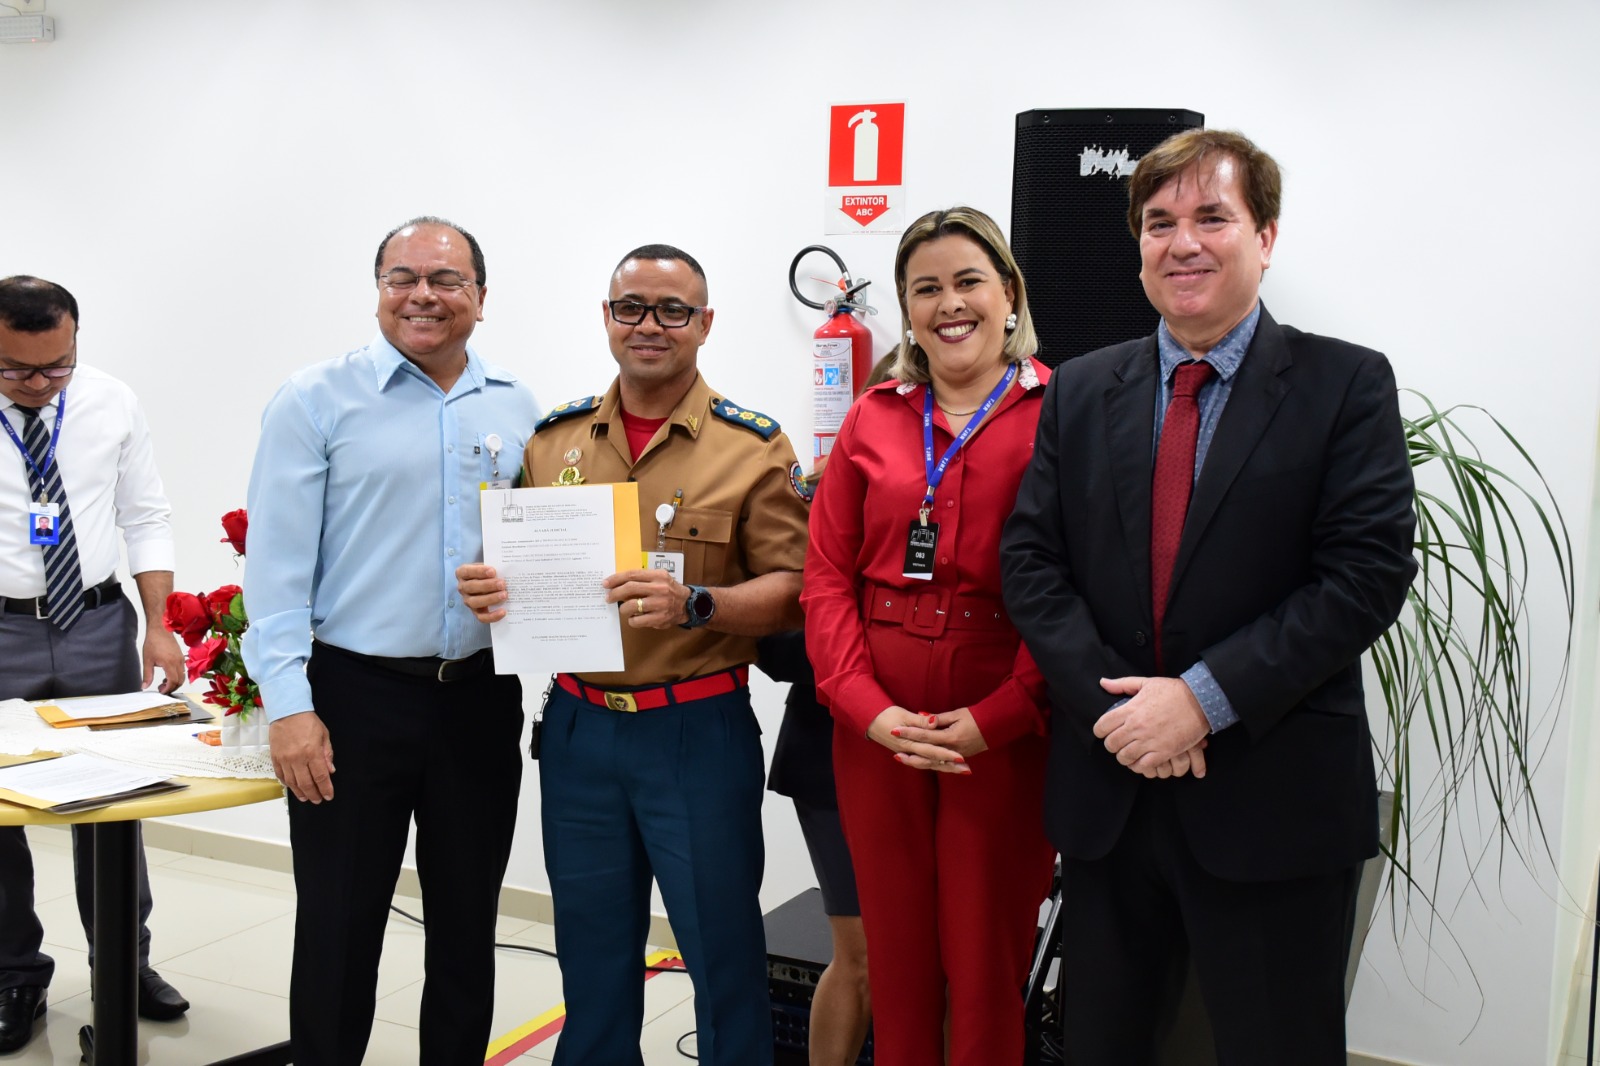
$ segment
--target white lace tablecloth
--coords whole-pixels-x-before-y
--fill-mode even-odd
[[[29,702],[18,700],[0,701],[0,755],[27,755],[43,751],[91,754],[177,776],[209,778],[273,778],[270,760],[265,756],[230,753],[219,747],[207,746],[193,736],[198,731],[215,727],[213,723],[181,723],[98,731],[85,727],[53,728],[42,720]]]

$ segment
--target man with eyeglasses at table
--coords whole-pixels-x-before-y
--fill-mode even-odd
[[[162,691],[173,691],[183,680],[184,658],[174,637],[159,622],[172,587],[175,555],[168,504],[153,458],[148,427],[133,392],[121,382],[77,362],[78,307],[74,297],[60,285],[24,275],[0,279],[0,413],[8,439],[0,447],[0,562],[0,699],[36,699],[122,693],[140,688],[162,670]],[[41,951],[43,930],[34,909],[34,869],[24,829],[0,826],[0,1055],[26,1046],[43,1012],[55,962]],[[189,1003],[149,966],[151,896],[141,841],[138,870],[140,916],[138,1010],[141,1017],[171,1021],[188,1009]],[[93,828],[73,826],[75,886],[80,916],[93,953]],[[139,621],[116,576],[119,528],[140,595],[146,630],[142,650],[136,643]]]
[[[763,927],[758,894],[765,863],[760,814],[764,779],[760,733],[746,681],[760,635],[797,628],[808,515],[792,447],[773,419],[730,402],[699,375],[696,357],[712,326],[704,270],[687,252],[659,243],[635,249],[619,262],[601,310],[619,375],[605,394],[560,405],[537,428],[524,458],[524,483],[533,486],[637,481],[641,522],[654,556],[649,566],[605,578],[606,600],[622,604],[624,672],[557,676],[544,712],[540,761],[542,828],[567,1013],[554,1061],[561,1066],[639,1066],[643,1004],[642,959],[648,932],[651,877],[657,881],[693,985],[699,1061],[707,1066],[761,1066],[772,1063],[773,1047]],[[485,622],[503,617],[504,585],[481,563],[457,570],[465,599]]]
[[[459,561],[481,557],[480,484],[514,482],[526,440],[539,414],[533,395],[514,375],[482,360],[468,343],[487,299],[485,261],[477,241],[459,226],[431,216],[413,219],[383,237],[374,267],[380,332],[365,347],[295,373],[266,407],[249,492],[249,559],[243,594],[253,622],[243,642],[244,659],[263,692],[274,770],[292,793],[288,806],[297,900],[290,1001],[291,1045],[295,1066],[360,1063],[370,1038],[384,929],[413,819],[417,827],[415,857],[426,910],[425,976],[419,1028],[419,1061],[430,1066],[477,1066],[485,1060],[494,1003],[494,935],[500,886],[510,852],[520,787],[521,688],[516,676],[495,674],[488,630],[459,599],[451,574]]]

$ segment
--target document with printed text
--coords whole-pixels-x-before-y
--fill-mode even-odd
[[[183,789],[188,786],[168,779],[164,773],[147,771],[87,754],[72,754],[9,766],[0,770],[0,799],[58,814],[67,814],[109,805],[122,800]]]
[[[485,560],[508,586],[507,616],[490,627],[498,673],[610,672],[624,669],[618,605],[607,603],[601,581],[614,572],[638,567],[641,553],[636,483],[484,490],[481,499]]]

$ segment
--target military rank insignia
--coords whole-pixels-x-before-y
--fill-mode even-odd
[[[770,440],[781,428],[775,420],[759,412],[741,408],[724,399],[713,400],[711,408],[713,414],[730,423],[752,430],[765,440]]]

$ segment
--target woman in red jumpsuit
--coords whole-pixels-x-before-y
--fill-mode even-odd
[[[1000,592],[999,539],[1032,449],[1048,368],[1029,359],[1036,347],[1022,278],[995,222],[977,210],[959,207],[924,215],[905,232],[896,255],[896,285],[908,338],[901,344],[894,379],[864,393],[845,418],[812,508],[804,593],[806,639],[820,691],[835,720],[834,756],[840,811],[855,866],[867,949],[878,1066],[1013,1066],[1024,1061],[1023,997],[1039,905],[1048,892],[1054,856],[1042,826],[1045,730],[1043,679],[1005,614]]]

